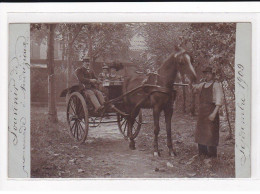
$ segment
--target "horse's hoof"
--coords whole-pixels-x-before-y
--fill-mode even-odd
[[[129,146],[129,147],[131,150],[135,150],[136,149],[135,146],[135,142],[134,141],[130,141]]]
[[[154,157],[160,157],[160,153],[158,152],[154,152],[153,156],[154,154]]]
[[[169,151],[169,156],[173,157],[177,156],[176,151],[172,150]]]
[[[169,152],[169,156],[174,157],[178,155],[174,152]]]

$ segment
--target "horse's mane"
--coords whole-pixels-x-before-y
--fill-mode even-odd
[[[173,52],[164,60],[160,66],[157,71],[160,71],[164,66],[168,64],[173,64],[171,63],[176,62],[178,61],[178,57],[176,58],[173,56],[178,52],[176,51]],[[190,53],[185,50],[185,52],[180,55],[184,55],[186,54],[190,57],[191,63],[193,63],[193,59],[190,54]]]
[[[174,52],[168,56],[162,63],[158,69],[159,72],[165,65],[166,65],[173,62],[173,61],[177,59],[173,56],[177,53],[175,52]]]

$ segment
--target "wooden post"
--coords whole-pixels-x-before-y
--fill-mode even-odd
[[[222,83],[220,81],[220,83],[222,87],[224,98],[224,102],[226,114],[227,119],[229,127],[229,135],[227,139],[231,139],[232,137],[232,130],[229,118],[229,114],[227,106],[226,97],[224,88]]]
[[[186,113],[186,93],[185,86],[182,86],[183,100],[183,113]],[[185,83],[185,79],[184,76],[181,76],[181,79],[182,83]]]
[[[186,113],[186,91],[184,86],[182,87],[183,97],[183,113]]]
[[[227,139],[231,139],[232,137],[232,130],[229,118],[229,114],[227,106],[225,91],[223,85],[221,81],[220,83],[223,91],[224,99],[224,103],[226,114],[227,119],[229,127],[229,137],[228,135]],[[225,77],[226,77],[224,72],[221,68],[220,71],[221,69],[221,75],[222,81],[226,79],[222,79]],[[232,89],[231,90],[231,91],[233,94],[234,95],[235,95]]]
[[[47,54],[48,62],[48,119],[52,122],[56,122],[58,121],[57,114],[56,106],[55,89],[55,84],[54,65],[54,34],[55,24],[49,24],[49,28],[48,45],[48,50]]]
[[[195,101],[196,97],[195,93],[191,92],[191,99],[192,97],[191,102],[191,107],[190,111],[192,116],[195,116]]]

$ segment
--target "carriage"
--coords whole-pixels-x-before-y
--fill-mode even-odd
[[[66,112],[67,120],[70,130],[72,136],[77,142],[81,143],[85,142],[88,135],[89,127],[97,127],[103,123],[117,123],[119,130],[123,136],[127,140],[131,136],[132,138],[136,138],[141,128],[142,122],[142,114],[140,110],[133,127],[132,134],[129,134],[128,125],[128,114],[126,114],[124,105],[123,101],[122,94],[123,81],[115,81],[105,80],[102,84],[106,91],[106,102],[113,102],[112,107],[110,103],[106,103],[104,109],[103,113],[96,113],[92,104],[89,98],[85,95],[84,91],[85,89],[83,85],[75,85],[63,91],[60,96],[62,97],[66,97],[66,105],[67,107]]]
[[[178,72],[189,77],[192,83],[196,78],[196,73],[191,63],[191,57],[185,52],[176,56],[175,51],[165,59],[156,72],[149,73],[148,75],[138,76],[129,76],[124,83],[124,93],[123,90],[123,83],[119,81],[111,82],[110,81],[104,85],[108,90],[107,100],[104,109],[103,114],[98,115],[93,111],[94,109],[88,98],[84,93],[84,86],[80,85],[76,85],[64,90],[61,95],[61,97],[66,97],[67,107],[67,118],[72,136],[79,142],[83,143],[87,137],[90,124],[94,126],[100,125],[105,115],[114,115],[120,131],[126,139],[129,139],[129,149],[135,149],[135,139],[139,133],[142,123],[142,117],[141,108],[150,108],[153,110],[154,130],[154,156],[159,156],[158,141],[160,112],[164,111],[167,135],[167,148],[168,146],[170,156],[175,156],[176,152],[173,148],[172,144],[171,129],[171,122],[173,111],[172,105],[176,95],[173,89],[173,85],[184,86],[189,86],[186,84],[176,84],[175,81]],[[95,121],[99,119],[99,123]]]

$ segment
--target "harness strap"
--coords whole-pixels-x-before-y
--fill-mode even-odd
[[[152,94],[157,92],[162,93],[169,95],[171,95],[171,91],[172,92],[170,89],[161,87],[159,88],[158,86],[157,88],[153,90],[148,93],[146,93],[145,97],[138,102],[131,113],[130,116],[134,114],[134,112],[136,109],[137,108],[152,95]],[[153,85],[147,85],[150,86],[155,86]]]
[[[153,90],[149,92],[158,92],[167,94],[171,94],[172,89],[156,85],[144,84],[143,86],[143,90],[145,90],[147,88],[153,88]]]
[[[157,85],[143,84],[145,85],[140,86],[129,91],[118,97],[107,102],[107,104],[119,101],[120,100],[124,97],[133,93],[141,89],[144,90],[145,90],[146,87],[150,88],[154,88],[155,89],[151,91],[154,92],[159,92],[163,93],[168,94],[170,95],[172,90],[168,88],[159,86]]]

